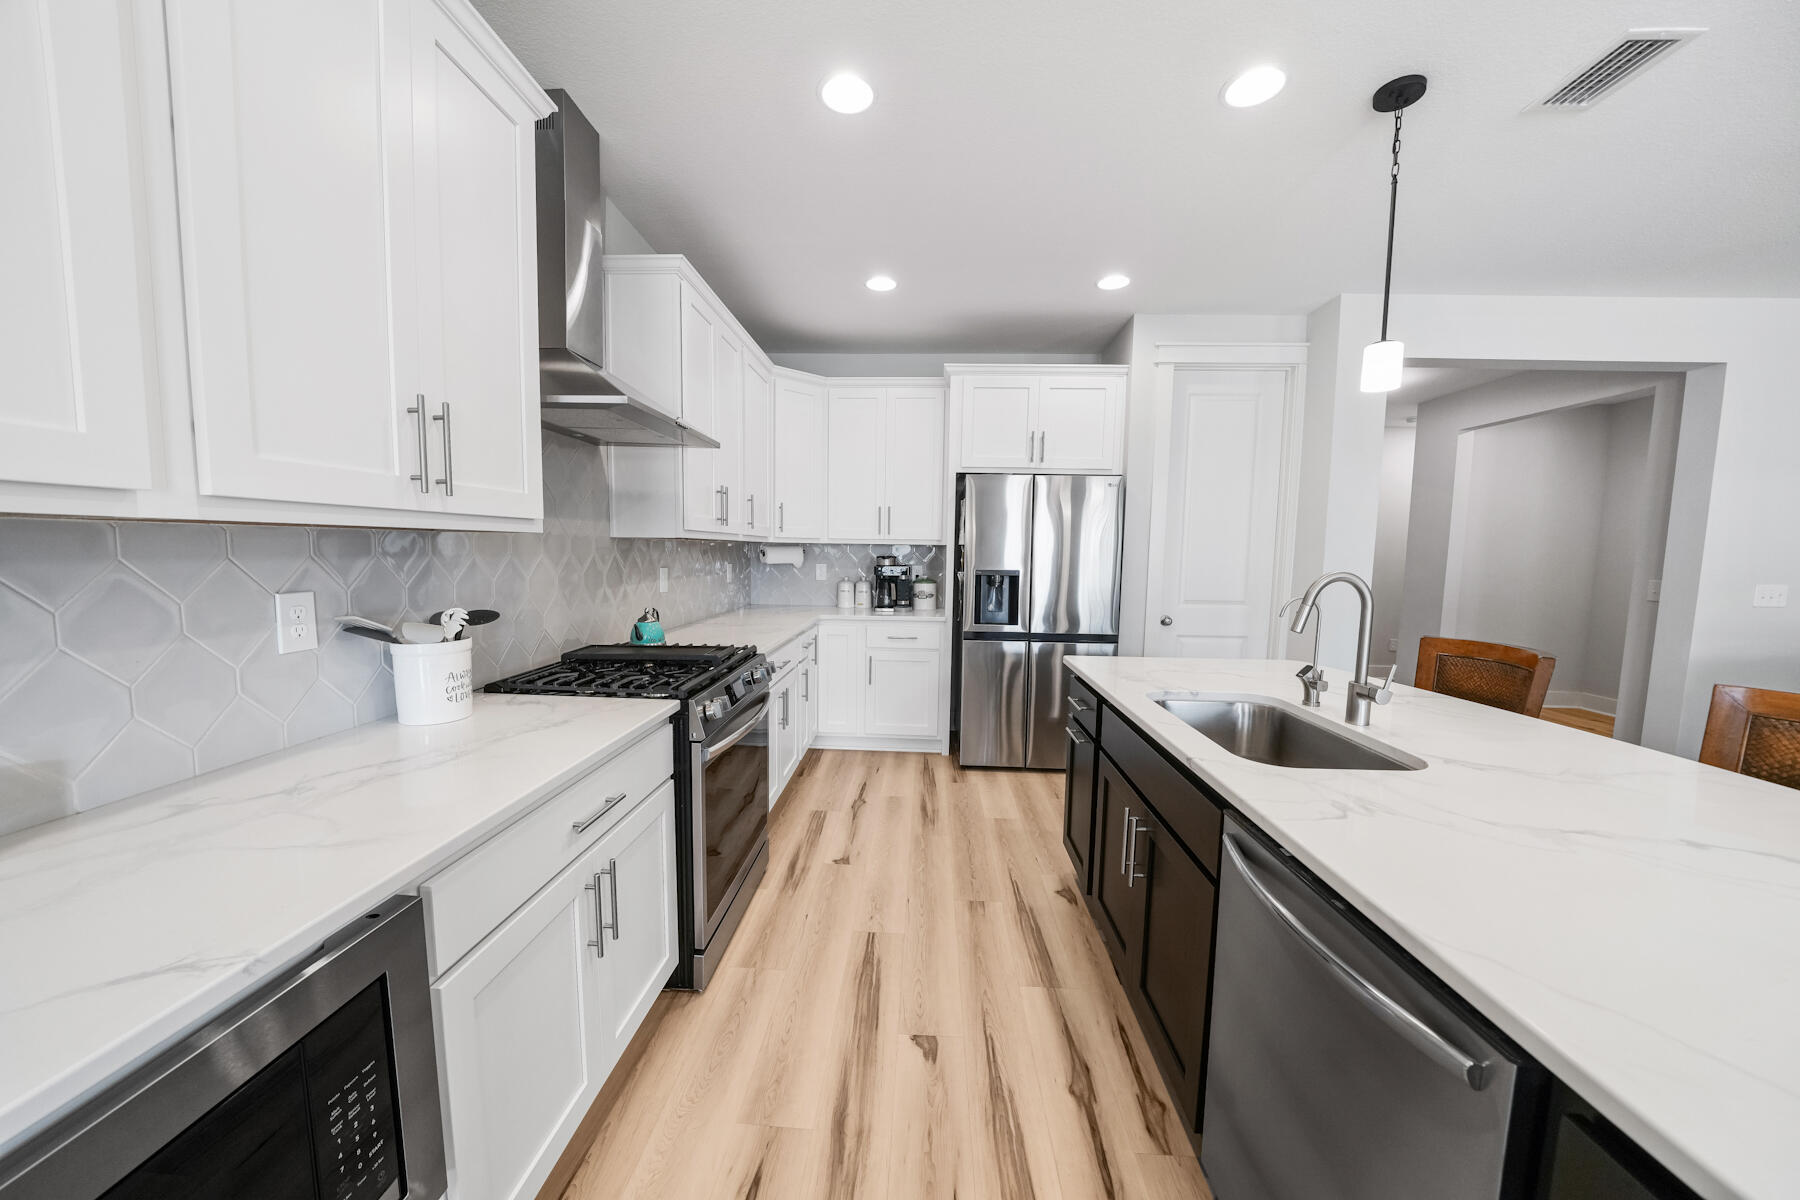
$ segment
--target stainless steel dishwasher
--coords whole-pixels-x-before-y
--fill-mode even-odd
[[[1218,1200],[1488,1200],[1501,1196],[1520,1062],[1462,1015],[1412,968],[1388,954],[1343,911],[1341,902],[1282,861],[1286,857],[1229,815],[1224,829],[1201,1162]]]

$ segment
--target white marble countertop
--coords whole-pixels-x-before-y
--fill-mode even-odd
[[[945,622],[948,614],[943,609],[927,614],[897,613],[878,617],[870,609],[845,609],[829,606],[784,606],[768,605],[746,607],[667,630],[666,635],[670,642],[710,644],[753,645],[766,654],[770,653],[823,620],[865,620],[885,624],[892,623]]]
[[[1272,697],[1298,710],[1297,662],[1081,657],[1069,667],[1550,1069],[1704,1197],[1789,1200],[1800,1192],[1800,890],[1800,796],[1789,789],[1565,727],[1402,686],[1374,715],[1366,734],[1427,761],[1414,772],[1292,770],[1237,758],[1154,703],[1170,694],[1217,693]],[[1342,729],[1345,674],[1337,671],[1318,715]]]
[[[201,1023],[261,979],[296,961],[367,906],[412,887],[443,864],[667,720],[677,708],[671,701],[482,695],[468,720],[426,728],[379,722],[0,839],[0,1153],[114,1076]]]

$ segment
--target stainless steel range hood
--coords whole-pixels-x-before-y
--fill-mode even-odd
[[[563,90],[547,91],[558,109],[536,125],[537,212],[541,414],[543,426],[596,444],[649,444],[717,447],[718,441],[687,428],[607,371],[604,358],[603,216],[598,134]]]

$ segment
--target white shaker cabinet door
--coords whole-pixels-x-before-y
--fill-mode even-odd
[[[716,436],[716,384],[715,363],[716,343],[724,324],[701,293],[684,281],[680,287],[681,297],[680,335],[681,343],[681,419],[686,426],[709,436]]]
[[[931,737],[938,733],[939,676],[940,652],[925,650],[900,650],[881,648],[868,650],[866,713],[863,732],[872,736]]]
[[[829,389],[827,409],[827,533],[832,540],[872,542],[882,537],[886,518],[882,487],[882,466],[885,396],[882,388],[833,388]]]
[[[432,493],[447,511],[533,519],[542,515],[541,460],[535,268],[535,111],[433,0],[415,0],[412,6],[416,252],[421,370],[417,387],[424,394]]]
[[[863,706],[868,665],[864,653],[864,632],[860,623],[845,621],[821,621],[819,632],[819,702],[817,732],[834,735],[856,735],[863,731]]]
[[[612,1069],[672,974],[676,961],[675,824],[673,783],[667,781],[600,842],[585,860],[599,908],[602,950],[596,960],[600,1002],[596,1009],[604,1074]]]
[[[962,436],[960,468],[969,471],[1009,471],[1033,469],[1037,456],[1035,419],[1037,382],[1036,376],[970,376],[962,382],[961,407]]]
[[[0,6],[0,191],[0,357],[7,379],[0,391],[0,480],[146,489],[152,485],[150,316],[139,192],[134,176],[133,34],[128,7],[113,0],[12,0]]]
[[[1044,376],[1039,382],[1036,423],[1038,438],[1037,469],[1082,472],[1122,471],[1123,422],[1125,403],[1125,379],[1121,377]]]
[[[944,391],[940,388],[888,388],[884,425],[882,464],[884,476],[881,537],[889,541],[944,542],[943,502],[944,488]]]
[[[744,533],[760,538],[770,537],[774,531],[777,509],[773,483],[773,382],[767,364],[752,349],[746,356],[743,375],[742,466],[742,483],[744,494]]]
[[[595,874],[607,861],[604,841],[572,864],[431,988],[438,1031],[453,1195],[498,1200],[533,1197],[594,1099],[616,1054],[604,1031],[610,1015],[602,1006],[597,937]]]
[[[774,527],[772,535],[777,538],[824,538],[827,532],[827,423],[824,385],[777,377],[775,389],[774,416]]]
[[[417,377],[412,237],[390,234],[412,229],[410,0],[310,0],[304,4],[252,4],[218,0],[168,0],[166,14],[199,487],[203,494],[390,508],[420,504],[420,446],[413,391],[396,382]]]

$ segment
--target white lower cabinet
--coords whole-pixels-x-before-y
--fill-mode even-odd
[[[797,669],[791,669],[773,684],[769,711],[769,732],[770,806],[776,803],[801,754],[800,741],[801,728],[798,709],[799,673]]]
[[[672,783],[665,781],[611,830],[574,860],[432,986],[453,1193],[464,1200],[506,1200],[535,1196],[670,974],[675,962],[674,820]]]
[[[874,618],[867,620],[824,620],[819,625],[816,676],[806,681],[807,688],[818,687],[812,735],[832,746],[851,748],[864,743],[874,747],[903,748],[908,741],[944,738],[943,717],[948,685],[943,627],[938,623]]]
[[[867,652],[868,659],[867,690],[863,731],[866,735],[888,737],[930,737],[937,733],[939,713],[939,668],[941,655],[939,651],[872,647]]]

